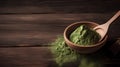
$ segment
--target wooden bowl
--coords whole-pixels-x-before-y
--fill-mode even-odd
[[[71,42],[69,38],[71,33],[78,27],[83,24],[88,26],[89,27],[93,28],[98,25],[100,24],[98,24],[93,22],[85,21],[80,21],[82,22],[77,22],[72,24],[67,27],[66,28],[64,31],[64,38],[67,45],[73,49],[79,52],[80,53],[84,53],[84,54],[96,52],[98,50],[104,45],[107,39],[107,34],[103,39],[102,41],[101,39],[101,41],[97,43],[92,45],[88,45],[84,46],[85,45],[79,45],[72,42]]]

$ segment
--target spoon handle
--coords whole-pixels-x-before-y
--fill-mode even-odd
[[[106,22],[106,23],[108,26],[116,19],[120,16],[120,9],[111,19]]]

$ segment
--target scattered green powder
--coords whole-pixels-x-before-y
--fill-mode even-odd
[[[56,38],[56,41],[52,43],[52,49],[51,47],[53,55],[55,56],[55,60],[56,62],[60,67],[63,66],[64,63],[73,62],[77,61],[79,57],[79,54],[71,49],[70,50],[70,46],[69,48],[65,43],[64,39],[61,35],[57,40]]]
[[[98,33],[87,26],[85,25],[81,25],[71,33],[70,38],[71,41],[76,44],[83,45],[90,45],[94,44],[98,42],[100,38],[100,35]]]
[[[79,54],[79,53],[73,50],[65,44],[65,42],[63,36],[61,36],[59,37],[53,42],[52,42],[51,46],[52,45],[51,49],[52,53],[55,58],[54,59],[58,66],[59,67],[69,67],[69,66],[72,62],[72,66],[77,67],[101,67],[101,64],[95,61],[93,61],[95,60],[90,57],[86,55]],[[68,62],[68,66],[65,66],[65,64],[67,64]]]

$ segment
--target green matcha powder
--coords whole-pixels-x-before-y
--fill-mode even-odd
[[[55,41],[51,43],[52,47],[51,45],[51,51],[54,57],[54,59],[56,63],[58,66],[56,67],[71,67],[71,65],[74,67],[102,67],[102,64],[98,61],[98,57],[96,55],[94,56],[88,55],[80,54],[74,50],[73,50],[68,46],[66,44],[64,40],[63,36],[59,36]],[[97,60],[95,58],[96,56]]]
[[[100,38],[100,35],[98,33],[87,26],[85,25],[81,25],[71,33],[70,38],[71,41],[76,44],[83,45],[92,45],[98,42]]]

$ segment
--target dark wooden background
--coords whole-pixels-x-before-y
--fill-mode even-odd
[[[83,21],[92,21],[100,24],[104,23],[109,19],[119,10],[120,10],[120,0],[0,0],[0,67],[55,67],[55,65],[50,51],[49,48],[50,45],[48,44],[56,39],[58,35],[62,35],[65,28],[65,27],[74,22]],[[109,37],[108,41],[118,38],[120,38],[120,18],[119,18],[110,26],[109,33]],[[102,59],[105,61],[106,66],[110,67],[119,65],[117,66],[119,67],[120,65],[120,58],[109,58],[107,57]]]

